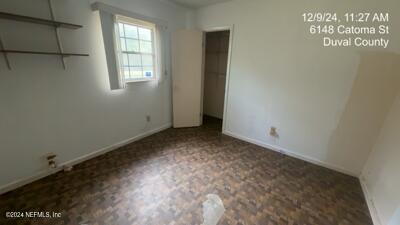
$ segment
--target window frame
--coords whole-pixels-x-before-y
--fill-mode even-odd
[[[143,82],[156,80],[158,73],[158,54],[156,40],[156,25],[150,22],[145,21],[125,16],[117,15],[115,21],[115,35],[114,40],[116,48],[117,67],[119,75],[124,81],[126,83]],[[122,37],[120,35],[120,30],[119,25],[120,23],[135,26],[138,28],[143,28],[151,30],[151,41],[147,42],[151,42],[152,53],[144,53],[140,51],[140,41],[148,41],[146,40],[142,40],[138,35],[138,39],[130,38],[126,38],[126,36]],[[141,59],[141,65],[140,67],[142,71],[142,78],[125,78],[125,74],[123,72],[124,65],[123,58],[123,54],[128,54],[128,62],[129,60],[129,54],[133,54],[140,55]],[[139,52],[131,51],[123,51],[121,45],[121,39],[128,39],[137,40],[139,44]],[[143,66],[143,62],[142,55],[148,55],[152,56],[153,63],[152,67],[153,71],[153,76],[148,78],[144,76],[144,68],[149,66]],[[137,32],[139,36],[139,31],[137,31]]]

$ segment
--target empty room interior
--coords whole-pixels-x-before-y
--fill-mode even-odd
[[[0,0],[0,224],[71,225],[334,225],[400,225],[400,0],[394,0],[147,0]]]

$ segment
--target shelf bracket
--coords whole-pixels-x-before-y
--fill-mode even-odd
[[[7,53],[5,52],[3,52],[3,55],[7,66],[10,71],[11,69],[11,68]],[[3,42],[0,36],[0,49],[3,50],[5,49],[4,46]]]
[[[54,26],[55,32],[57,43],[58,49],[61,54],[65,53],[63,51],[63,49],[62,44],[61,44],[58,26],[56,26],[55,28]],[[55,21],[54,8],[53,10],[52,0],[48,0],[49,9],[50,9],[51,20]],[[62,64],[65,71],[66,68],[66,64],[65,57],[63,56],[61,56]]]

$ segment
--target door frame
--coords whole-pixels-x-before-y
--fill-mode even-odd
[[[224,104],[223,115],[222,133],[225,133],[226,129],[227,115],[227,108],[229,97],[229,89],[230,79],[231,67],[232,49],[234,30],[234,25],[232,24],[233,25],[221,26],[213,26],[202,29],[203,33],[203,53],[202,78],[201,109],[201,114],[203,115],[204,86],[205,70],[205,53],[206,41],[205,37],[206,33],[210,32],[225,31],[230,31],[229,42],[228,57],[227,62],[227,66],[225,82]]]

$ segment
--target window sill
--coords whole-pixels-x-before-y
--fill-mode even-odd
[[[125,80],[125,83],[130,83],[145,82],[149,82],[157,80],[154,78],[150,78],[152,79],[139,79]]]

